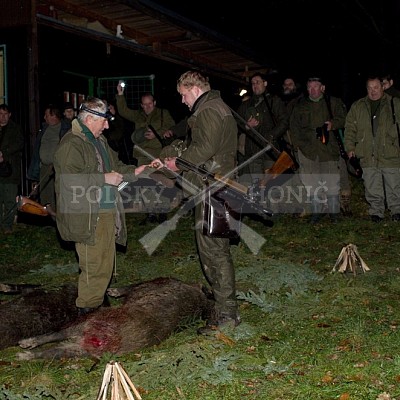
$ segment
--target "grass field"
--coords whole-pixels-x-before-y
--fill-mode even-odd
[[[90,359],[19,361],[14,357],[20,348],[13,347],[0,352],[0,399],[96,399],[107,363],[114,360],[121,363],[144,399],[213,399],[333,400],[400,399],[400,268],[399,264],[400,224],[388,219],[378,225],[369,221],[360,182],[354,180],[352,202],[353,217],[341,218],[337,224],[331,224],[327,218],[317,225],[310,225],[308,218],[296,218],[290,215],[274,216],[274,226],[269,227],[250,219],[245,219],[246,226],[266,240],[258,253],[254,255],[244,240],[232,246],[237,276],[237,292],[242,323],[234,330],[215,338],[200,337],[195,333],[203,321],[189,321],[185,327],[158,346],[120,357],[106,354],[97,363]],[[59,241],[55,229],[37,224],[18,222],[14,234],[0,237],[0,282],[53,285],[76,281],[76,260],[73,247]],[[128,214],[129,243],[126,249],[118,249],[117,276],[111,284],[117,286],[149,280],[161,276],[169,276],[190,282],[203,282],[194,242],[193,222],[190,217],[180,219],[176,228],[168,233],[152,255],[148,255],[139,240],[155,226],[138,226],[144,215]],[[358,269],[356,274],[332,272],[342,247],[354,243],[370,270],[365,273]]]

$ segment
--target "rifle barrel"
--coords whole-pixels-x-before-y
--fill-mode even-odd
[[[248,193],[249,189],[245,186],[239,183],[222,176],[208,172],[205,168],[196,165],[188,161],[177,157],[175,162],[177,166],[182,166],[193,172],[197,173],[203,177],[223,184],[223,187],[220,187],[212,192],[217,197],[232,203],[232,209],[240,208],[236,211],[246,213],[256,213],[264,217],[273,215],[272,211],[265,209],[262,205],[255,202]]]

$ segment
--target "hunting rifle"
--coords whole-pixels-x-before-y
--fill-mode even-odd
[[[262,217],[272,217],[272,211],[264,208],[257,200],[255,196],[255,192],[245,186],[222,175],[212,173],[205,169],[204,166],[198,166],[181,158],[177,157],[175,162],[176,166],[189,170],[200,176],[205,181],[218,184],[217,189],[212,192],[212,195],[216,198],[227,202],[231,208],[239,213],[246,214],[255,213]]]
[[[355,156],[349,157],[345,149],[341,129],[337,129],[332,131],[338,144],[340,155],[346,162],[348,172],[352,175],[357,178],[361,178],[363,173],[359,158]],[[321,127],[317,128],[317,136],[323,143],[327,144],[329,139],[329,133],[327,129],[327,124],[325,124]],[[324,94],[324,99],[327,106],[330,119],[333,120],[333,114],[329,95]]]
[[[296,166],[292,156],[285,150],[281,151],[270,142],[262,135],[256,130],[252,127],[247,124],[247,121],[231,108],[230,108],[233,115],[239,119],[243,123],[247,126],[252,133],[270,148],[268,152],[274,160],[275,162],[272,167],[264,171],[264,176],[261,180],[259,184],[260,188],[265,188],[267,186],[268,182],[274,179],[279,175],[289,172],[294,172]]]
[[[188,188],[192,195],[177,211],[174,216],[156,227],[145,235],[139,240],[149,255],[151,255],[170,231],[175,230],[177,223],[181,217],[187,215],[187,213],[202,201],[205,193],[205,188],[198,193],[198,189],[192,183],[186,180],[182,177],[183,181],[187,184]],[[265,238],[260,235],[251,228],[242,222],[240,236],[249,247],[253,254],[257,254],[262,246],[266,242]],[[270,149],[270,145],[268,145],[235,168],[231,173],[234,173],[247,165]],[[213,191],[220,189],[222,184],[215,180],[206,190]],[[139,146],[136,148],[145,155],[154,159],[150,154]],[[178,177],[181,174],[168,170]],[[272,226],[273,222],[269,220],[269,225]]]

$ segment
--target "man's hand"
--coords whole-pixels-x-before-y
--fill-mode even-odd
[[[258,126],[260,122],[259,121],[259,120],[252,116],[247,120],[246,125],[247,125],[246,127],[247,129],[252,128],[254,128]]]
[[[121,83],[118,83],[117,87],[117,91],[118,95],[123,95],[124,91],[124,89],[121,85]]]
[[[349,158],[355,157],[355,151],[350,151],[347,153]]]
[[[144,164],[143,165],[136,167],[134,171],[135,176],[139,175],[139,174],[143,173],[143,171],[148,167],[152,165],[148,165]]]
[[[333,125],[331,120],[329,120],[325,122],[326,128],[328,132],[332,130],[332,125]]]
[[[150,164],[148,165],[151,167],[156,169],[160,169],[164,167],[163,162],[158,158],[153,160],[152,160]]]
[[[169,138],[174,136],[174,134],[172,130],[167,130],[163,132],[162,136],[165,138]]]
[[[144,135],[144,136],[147,140],[151,140],[156,138],[155,134],[150,130],[150,129],[146,131]]]
[[[105,174],[105,183],[110,184],[108,185],[118,186],[123,180],[123,175],[117,172],[113,171],[112,172],[106,173]]]

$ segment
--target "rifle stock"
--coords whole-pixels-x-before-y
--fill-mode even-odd
[[[274,163],[272,167],[266,170],[263,178],[260,183],[260,187],[266,187],[268,182],[274,179],[278,176],[288,171],[293,171],[294,162],[292,158],[286,151],[282,151],[278,158]]]
[[[248,195],[249,189],[245,186],[239,183],[228,178],[223,177],[223,176],[218,174],[214,174],[214,179],[219,182],[220,182],[229,187],[245,195]]]

